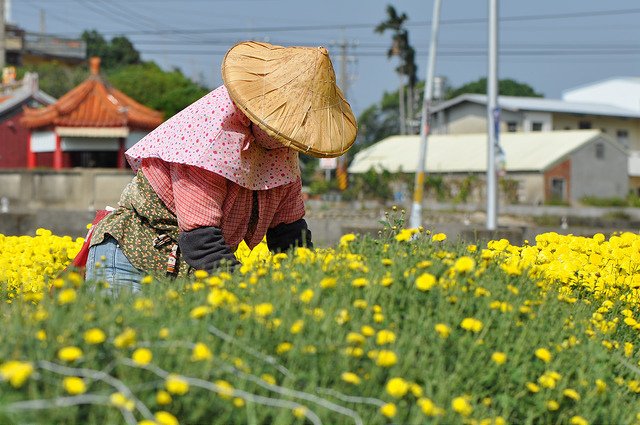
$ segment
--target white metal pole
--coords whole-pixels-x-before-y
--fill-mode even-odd
[[[435,68],[436,53],[440,11],[441,5],[441,0],[434,0],[430,45],[424,92],[421,116],[420,139],[420,150],[418,163],[416,168],[413,201],[410,218],[410,228],[416,228],[422,225],[422,208],[424,188],[426,158],[428,137],[429,133],[430,109],[432,99]]]
[[[486,192],[487,198],[486,224],[487,230],[495,230],[497,226],[498,191],[497,184],[496,159],[499,126],[498,91],[498,63],[497,59],[498,39],[498,0],[489,0],[489,15],[488,54],[487,105],[488,153],[487,162],[487,188]]]

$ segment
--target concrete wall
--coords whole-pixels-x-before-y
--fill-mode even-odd
[[[588,116],[575,114],[540,112],[529,111],[525,112],[518,112],[501,110],[501,132],[507,132],[507,122],[517,122],[517,131],[530,131],[531,123],[535,121],[543,122],[543,131],[555,130],[578,129],[581,121],[589,121],[593,129],[600,129],[617,141],[617,130],[626,130],[628,134],[628,140],[621,142],[626,144],[630,150],[640,150],[640,119],[635,119],[597,116]],[[440,134],[458,134],[481,133],[486,131],[486,106],[473,103],[466,102],[437,114],[436,128],[433,133]]]
[[[6,169],[0,169],[0,199],[5,198],[11,211],[46,209],[79,210],[89,210],[100,209],[107,205],[115,206],[119,200],[121,191],[133,177],[131,170],[95,169],[45,170]]]
[[[462,134],[481,133],[486,131],[486,108],[478,104],[466,102],[455,108],[450,108],[446,113],[446,134]]]
[[[519,181],[518,194],[518,200],[519,204],[537,205],[544,203],[544,176],[539,173],[508,173],[507,177]]]
[[[627,170],[628,164],[628,158],[626,154],[604,138],[600,138],[584,146],[571,155],[571,201],[577,201],[586,196],[626,198],[629,188],[629,179]],[[599,144],[604,147],[604,155],[602,159],[596,158],[596,149]]]
[[[615,140],[617,140],[617,134],[618,130],[627,130],[628,134],[628,140],[626,143],[628,148],[634,150],[640,150],[640,119],[619,118],[611,117],[583,116],[579,115],[562,114],[556,113],[553,118],[553,130],[578,129],[579,121],[587,121],[591,123],[593,129],[600,129],[605,133]]]

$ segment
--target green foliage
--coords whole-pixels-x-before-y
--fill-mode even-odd
[[[386,170],[379,172],[371,169],[364,173],[354,174],[350,175],[349,188],[345,191],[345,199],[365,199],[385,201],[393,199],[392,189],[390,184],[395,175]]]
[[[525,83],[521,83],[511,79],[500,79],[498,90],[500,95],[530,97],[543,97],[543,94],[536,92],[532,87]],[[469,93],[482,94],[487,94],[487,79],[483,77],[475,81],[467,83],[459,87],[449,89],[446,94],[446,99],[451,99],[460,95]]]
[[[478,182],[478,177],[472,174],[467,176],[458,183],[458,191],[454,199],[454,202],[459,202],[466,203],[473,190],[476,189]]]
[[[101,72],[106,75],[109,83],[137,101],[149,107],[163,112],[167,119],[207,93],[209,89],[193,82],[177,69],[166,72],[153,62],[142,63],[139,53],[126,37],[120,36],[108,41],[96,30],[82,32],[82,37],[87,43],[87,56],[97,56],[101,58]],[[57,98],[62,96],[85,80],[89,75],[86,67],[72,68],[54,62],[20,68],[18,72],[19,77],[30,71],[38,73],[40,88],[47,93]]]
[[[405,22],[408,18],[404,12],[400,16],[392,5],[388,5],[386,9],[387,13],[387,20],[382,22],[375,27],[375,32],[379,33],[383,33],[388,30],[392,31],[392,44],[387,53],[388,57],[399,56],[401,64],[395,69],[398,74],[406,76],[410,87],[413,87],[417,81],[417,66],[415,62],[415,49],[409,44],[408,35],[408,30],[404,28]]]
[[[501,177],[499,181],[500,190],[502,195],[509,204],[517,204],[519,201],[518,195],[519,181],[515,179],[505,178],[507,177]]]
[[[80,37],[87,43],[87,57],[97,56],[101,58],[101,66],[105,69],[111,69],[116,67],[141,63],[140,53],[135,48],[129,39],[123,36],[114,37],[111,41],[107,41],[102,35],[95,30],[85,30]]]
[[[152,62],[121,67],[109,72],[107,76],[110,83],[128,95],[149,107],[165,112],[165,119],[170,117],[207,93],[208,89],[195,84],[178,70],[167,72],[161,70],[159,66]]]
[[[96,425],[142,421],[146,412],[168,411],[185,424],[278,424],[305,423],[293,415],[292,406],[303,405],[326,424],[353,424],[355,414],[365,424],[469,423],[487,419],[516,424],[576,424],[578,415],[590,423],[633,423],[637,412],[637,394],[631,385],[638,377],[635,359],[622,357],[622,348],[606,349],[602,340],[638,343],[638,332],[614,321],[605,333],[593,325],[621,317],[618,305],[601,313],[602,299],[586,294],[579,285],[545,286],[539,278],[507,274],[495,260],[482,260],[481,251],[469,252],[464,244],[435,243],[422,232],[412,243],[397,242],[392,231],[380,240],[361,238],[327,255],[298,251],[224,278],[149,282],[136,295],[124,291],[117,297],[103,296],[91,283],[78,287],[76,301],[60,304],[60,289],[38,301],[25,295],[0,304],[4,330],[0,336],[0,365],[11,360],[30,362],[35,371],[18,389],[0,379],[0,417],[4,423]],[[160,404],[157,393],[165,389],[168,372],[189,379],[189,388],[173,394],[168,404]],[[88,392],[75,398],[66,393],[61,382],[65,376],[83,376]],[[114,392],[124,392],[130,401],[135,395],[136,409],[118,408],[109,401]],[[412,386],[396,398],[387,391],[391,378],[401,378]],[[70,346],[80,347],[83,356],[69,362],[58,358],[59,349]],[[84,339],[86,330],[98,328],[108,336],[104,342],[92,345]],[[209,360],[193,360],[194,343],[204,343],[214,355]],[[153,357],[148,365],[132,362],[132,354],[139,348],[151,350]],[[378,413],[382,403],[395,403],[398,414],[391,420]],[[458,397],[465,397],[471,411],[456,414],[451,403]],[[442,410],[442,416],[427,417],[423,411],[427,400]],[[396,363],[379,364],[381,349],[396,353]],[[430,274],[434,285],[419,291],[418,281]],[[345,371],[360,377],[358,385],[341,379]],[[457,265],[463,255],[472,268],[464,272]],[[231,385],[230,394],[220,393],[220,379]],[[535,355],[541,347],[551,352],[545,361]],[[550,383],[539,378],[552,371],[559,376]],[[495,352],[505,353],[503,365],[491,359]],[[477,329],[462,326],[465,319],[481,324]],[[556,400],[560,409],[552,411],[546,407],[549,400]],[[380,343],[380,330],[395,336]],[[580,396],[574,400],[563,392],[571,388]],[[42,410],[22,401],[41,400]],[[320,286],[324,278],[332,278],[334,285]],[[595,385],[597,379],[607,386],[602,392]],[[446,336],[436,330],[436,324],[447,329]],[[538,392],[528,390],[527,383],[536,384]],[[64,281],[65,289],[73,288],[72,282]],[[192,313],[202,307],[202,317]],[[298,333],[291,330],[301,320]],[[83,400],[85,404],[62,403]],[[365,337],[363,327],[372,329]],[[122,338],[127,329],[131,338]]]
[[[438,175],[427,175],[425,179],[426,192],[434,191],[436,199],[441,203],[449,198],[449,191],[442,176]]]
[[[333,190],[337,190],[337,184],[336,179],[331,179],[327,181],[324,177],[319,174],[310,182],[309,189],[311,195],[320,195],[325,194]]]
[[[570,204],[568,201],[561,199],[555,199],[553,198],[548,200],[543,204],[547,205],[552,206],[570,206]]]
[[[606,207],[621,207],[632,206],[634,200],[632,196],[631,196],[626,199],[614,197],[612,198],[606,198],[600,197],[588,196],[580,199],[580,203],[587,206]]]
[[[38,74],[39,78],[39,87],[46,93],[56,98],[60,97],[78,85],[87,78],[88,73],[85,67],[77,68],[71,68],[56,62],[51,62],[17,68],[17,77],[21,80],[26,72],[34,72]]]
[[[352,157],[359,151],[390,136],[400,134],[399,119],[399,95],[397,91],[384,93],[379,103],[370,106],[361,113],[358,119],[359,132],[358,133],[358,138],[352,149],[347,154]],[[415,87],[416,95],[416,99],[422,99],[424,88],[424,82],[420,81]],[[419,108],[415,108],[415,112],[419,115]]]

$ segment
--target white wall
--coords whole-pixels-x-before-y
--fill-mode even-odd
[[[522,131],[527,132],[532,131],[532,125],[537,122],[542,123],[542,127],[541,131],[552,131],[553,125],[552,114],[547,112],[530,112],[523,112]]]
[[[50,131],[43,131],[35,132],[35,131],[31,133],[31,152],[51,152],[55,151],[56,141],[56,136],[54,132]]]

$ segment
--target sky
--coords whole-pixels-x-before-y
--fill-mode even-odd
[[[328,48],[341,86],[357,115],[371,105],[379,102],[385,92],[396,90],[401,82],[395,70],[399,59],[386,57],[392,33],[379,34],[374,31],[375,26],[387,18],[386,7],[390,4],[400,13],[406,13],[410,44],[417,50],[418,79],[425,79],[434,0],[294,0],[10,0],[10,21],[31,32],[44,32],[66,37],[78,37],[85,29],[95,29],[109,39],[120,34],[128,37],[145,60],[153,60],[165,69],[180,68],[187,76],[213,89],[221,84],[220,65],[225,52],[238,41],[253,39],[280,45],[323,46]],[[613,77],[640,76],[640,5],[639,0],[609,0],[605,2],[590,0],[499,0],[499,79],[511,78],[529,85],[549,98],[560,98],[563,90]],[[435,73],[454,87],[476,80],[487,75],[488,0],[442,0]],[[342,57],[346,57],[346,72],[342,72]]]

